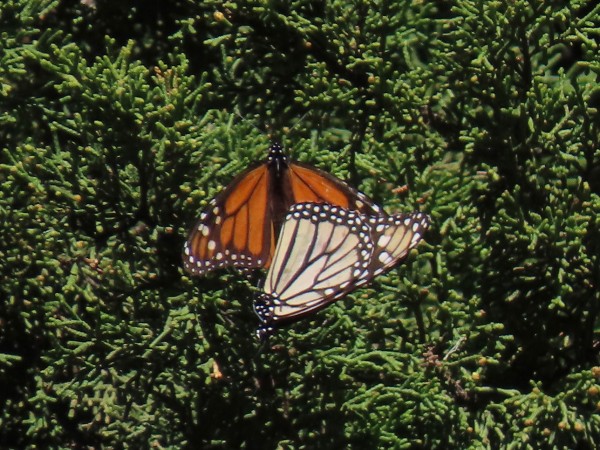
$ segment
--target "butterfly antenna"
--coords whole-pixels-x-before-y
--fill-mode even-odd
[[[294,124],[287,132],[288,133],[290,133],[296,126],[302,122],[303,122],[304,118],[308,115],[309,111],[306,111],[302,116],[301,118],[297,120]]]
[[[259,128],[253,121],[248,119],[244,117],[236,108],[235,113],[243,122],[247,122],[248,123],[256,130],[262,135],[266,135],[272,143],[274,140],[272,131],[270,131],[270,127],[266,125],[264,130]]]
[[[261,134],[268,134],[265,130],[261,130],[252,120],[248,119],[244,116],[236,109],[234,111],[235,113],[243,122],[248,123]]]

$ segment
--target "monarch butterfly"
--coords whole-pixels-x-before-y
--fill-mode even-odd
[[[277,245],[272,263],[266,277],[262,292],[255,301],[254,308],[261,323],[256,335],[263,341],[278,327],[293,322],[321,309],[391,268],[401,260],[418,244],[429,224],[428,216],[418,212],[388,216],[364,216],[357,212],[326,204],[303,203],[292,206],[287,215]]]
[[[209,271],[227,266],[242,268],[269,268],[284,217],[291,205],[303,202],[327,203],[371,215],[383,214],[382,210],[367,197],[332,175],[306,164],[289,161],[279,144],[273,144],[270,148],[267,160],[257,166],[248,169],[239,175],[215,198],[210,202],[189,234],[183,252],[184,268],[193,275],[202,275]]]

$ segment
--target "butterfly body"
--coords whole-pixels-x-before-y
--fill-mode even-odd
[[[383,214],[382,210],[366,196],[335,177],[310,165],[289,161],[280,144],[272,144],[266,161],[248,169],[239,175],[216,197],[210,202],[189,234],[184,247],[183,261],[185,270],[194,275],[203,275],[209,271],[228,266],[244,269],[259,268],[268,268],[271,263],[279,233],[288,210],[293,204],[305,202],[326,203],[372,215]]]
[[[376,276],[390,269],[406,257],[409,251],[417,245],[428,226],[428,217],[421,213],[367,216],[339,207],[326,204],[303,203],[292,206],[286,217],[270,269],[267,274],[262,293],[255,301],[255,310],[261,323],[257,333],[260,339],[264,339],[280,326],[294,322],[321,309],[370,281]]]

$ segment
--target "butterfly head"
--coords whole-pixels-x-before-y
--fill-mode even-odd
[[[288,159],[283,150],[283,147],[279,143],[275,142],[271,146],[268,153],[267,162],[270,164],[283,165],[287,165]]]
[[[259,319],[262,324],[266,324],[271,322],[273,318],[274,314],[275,306],[275,298],[271,295],[266,293],[262,293],[255,299],[254,306],[254,310]]]

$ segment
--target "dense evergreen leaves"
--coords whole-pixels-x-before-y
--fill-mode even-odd
[[[7,448],[552,448],[596,449],[600,443],[600,182],[599,55],[600,7],[593,1],[430,2],[356,1],[205,1],[9,0],[0,3],[0,447]],[[281,331],[262,349],[254,339],[253,284],[232,271],[191,280],[181,269],[182,240],[200,210],[235,173],[265,156],[270,139],[252,125],[283,137],[291,155],[345,178],[393,212],[421,209],[433,218],[423,246],[405,265],[314,317]]]

